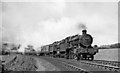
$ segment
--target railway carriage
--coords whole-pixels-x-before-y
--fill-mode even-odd
[[[59,56],[59,41],[57,41],[53,43],[51,47],[52,55],[54,57],[55,57]]]
[[[49,55],[49,45],[44,45],[46,46],[42,46],[41,49],[41,55],[45,55],[43,56]]]
[[[59,49],[60,53],[60,57],[65,57],[66,55],[66,49],[68,46],[68,44],[64,38],[61,42],[60,40]]]
[[[53,44],[50,44],[49,47],[49,55],[52,56],[53,52]]]

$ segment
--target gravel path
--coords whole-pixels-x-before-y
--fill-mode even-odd
[[[36,65],[38,69],[35,71],[45,71],[45,67],[43,65],[42,67],[42,62],[40,61],[36,58],[35,57],[36,63]]]
[[[38,63],[36,63],[38,67],[37,71],[59,71],[61,70],[49,62],[38,57],[34,57],[37,62]]]

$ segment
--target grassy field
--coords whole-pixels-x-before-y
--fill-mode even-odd
[[[8,63],[9,62],[13,59],[14,59],[16,55],[12,54],[10,55],[3,55],[2,57],[2,61],[6,61],[3,63]]]
[[[35,59],[29,56],[21,55],[17,55],[13,54],[15,55],[5,56],[4,55],[3,59],[5,62],[4,66],[4,70],[9,71],[35,71],[37,68],[36,64],[36,60],[33,60]],[[8,62],[8,60],[9,60],[9,61]]]
[[[120,48],[116,48],[112,49],[113,48],[109,49],[101,49],[98,51],[100,52],[95,55],[95,59],[99,60],[103,60],[114,61],[119,61],[120,54],[117,53],[120,51]]]

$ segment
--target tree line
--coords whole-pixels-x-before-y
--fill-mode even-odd
[[[120,43],[115,43],[115,44],[103,45],[102,45],[97,48],[102,49],[107,49],[116,48],[120,48]]]

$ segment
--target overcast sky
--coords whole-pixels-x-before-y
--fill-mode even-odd
[[[74,35],[77,34],[81,34],[81,30],[80,25],[83,24],[87,27],[88,33],[92,35],[94,38],[93,46],[95,44],[99,45],[117,43],[118,41],[118,3],[116,2],[73,2],[69,2],[65,0],[46,0],[43,2],[4,2],[0,3],[0,5],[2,5],[2,7],[0,6],[0,10],[2,8],[2,10],[0,12],[0,17],[2,14],[2,17],[0,19],[0,23],[3,35],[2,34],[3,41],[14,42],[25,44],[32,44],[38,47],[39,46],[51,43],[55,41],[60,40],[68,36]],[[8,0],[4,0],[6,1]],[[42,1],[44,0],[40,0]]]

